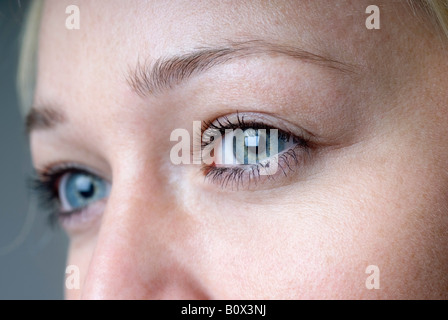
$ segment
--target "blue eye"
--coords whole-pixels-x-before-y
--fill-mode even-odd
[[[58,189],[59,197],[63,211],[72,211],[81,209],[108,196],[110,191],[110,185],[102,179],[94,175],[82,172],[68,172],[63,175],[60,181]]]
[[[222,147],[217,149],[215,155],[215,159],[223,160],[221,163],[229,165],[234,164],[242,165],[249,164],[257,164],[264,161],[273,156],[274,156],[294,147],[299,141],[289,134],[276,130],[277,135],[273,136],[274,142],[271,138],[271,129],[267,130],[244,129],[239,143],[235,132],[226,133],[222,143]],[[275,143],[275,149],[272,144]]]

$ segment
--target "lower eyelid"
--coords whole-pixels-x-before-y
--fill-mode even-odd
[[[258,189],[264,189],[274,187],[285,184],[290,179],[301,170],[311,156],[309,148],[300,144],[298,144],[292,148],[278,154],[278,168],[274,175],[259,175],[259,164],[249,165],[225,166],[209,165],[205,165],[202,169],[205,179],[214,184],[221,186],[222,189],[228,189],[232,191],[237,191],[243,189],[251,190]]]
[[[70,212],[61,212],[56,214],[56,219],[63,229],[67,230],[67,233],[72,234],[84,231],[99,223],[106,206],[107,202],[107,198],[98,201],[78,210]]]

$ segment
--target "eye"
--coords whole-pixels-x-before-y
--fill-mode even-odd
[[[60,200],[61,207],[61,211],[64,212],[79,210],[95,202],[108,197],[110,190],[110,185],[102,179],[94,175],[82,172],[65,172],[60,179],[58,190],[58,196]]]
[[[286,150],[290,149],[300,142],[289,134],[282,132],[277,129],[256,129],[251,128],[243,130],[230,130],[221,138],[221,142],[217,141],[216,143],[221,143],[221,148],[217,147],[214,155],[215,163],[220,163],[227,165],[247,165],[264,163],[271,157],[281,153]]]
[[[263,176],[268,176],[271,181],[282,174],[286,176],[302,165],[309,154],[312,144],[310,140],[312,135],[304,130],[297,128],[286,122],[266,115],[249,114],[237,115],[225,116],[208,123],[203,127],[202,142],[202,152],[203,170],[205,177],[222,186],[231,188],[248,187],[250,182],[258,180]]]

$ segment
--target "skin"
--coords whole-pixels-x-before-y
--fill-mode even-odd
[[[405,1],[375,1],[381,10],[381,30],[368,30],[365,25],[367,1],[244,1],[146,1],[45,1],[41,28],[35,108],[52,108],[64,113],[65,123],[30,133],[33,161],[38,170],[60,162],[82,164],[113,184],[109,197],[92,205],[83,213],[86,221],[74,218],[63,225],[71,238],[67,264],[78,266],[81,272],[81,289],[66,289],[66,297],[92,299],[139,298],[240,299],[393,299],[448,298],[448,191],[447,60],[446,42],[426,18],[416,19]],[[238,111],[269,115],[278,130],[288,126],[312,133],[314,149],[290,172],[248,187],[228,188],[204,178],[200,165],[174,165],[170,160],[170,132],[179,127],[192,132],[193,121],[209,121]],[[204,46],[218,46],[226,40],[245,41],[254,39],[299,47],[354,67],[352,72],[342,72],[282,55],[256,54],[222,64],[157,94],[139,95],[128,85],[125,73],[143,57],[149,61]],[[80,7],[81,27],[78,31],[65,29],[65,8],[72,3]],[[375,264],[380,269],[380,289],[366,289],[366,267]]]

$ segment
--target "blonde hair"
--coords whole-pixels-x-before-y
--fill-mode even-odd
[[[37,66],[37,54],[39,29],[43,4],[43,0],[33,0],[30,5],[24,27],[22,31],[22,46],[19,61],[19,65],[17,79],[17,84],[21,109],[23,115],[27,114],[32,105],[36,80]],[[447,39],[448,37],[448,0],[408,0],[412,7],[421,7],[427,12],[436,23]]]
[[[429,13],[435,20],[447,38],[448,36],[448,0],[422,0],[423,4],[427,9]]]
[[[17,85],[20,107],[23,115],[25,116],[28,112],[32,105],[33,101],[36,80],[37,70],[37,61],[38,39],[39,29],[41,18],[43,4],[43,0],[34,0],[30,3],[21,35],[21,45],[17,77]]]

